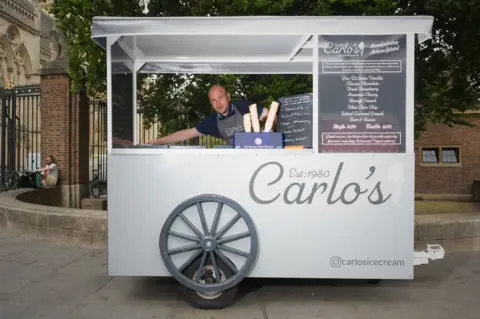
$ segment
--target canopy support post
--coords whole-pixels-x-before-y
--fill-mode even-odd
[[[137,92],[137,73],[139,69],[138,64],[134,56],[133,60],[132,79],[132,89],[133,105],[132,110],[133,108],[133,145],[138,145],[139,141],[138,119],[138,115]],[[136,54],[137,50],[136,36],[134,36],[132,40],[133,40],[133,50]]]
[[[139,66],[138,68],[139,62],[134,61],[134,66],[132,72],[132,86],[133,108],[132,106],[133,114],[133,143],[134,145],[138,145],[139,141],[139,136],[138,123],[139,119],[138,114],[137,91],[137,72],[139,68]]]
[[[313,34],[308,34],[304,36],[301,39],[294,48],[289,55],[288,60],[288,62],[291,62],[295,57],[298,53],[308,41],[312,35]]]
[[[134,63],[129,61],[124,61],[123,64],[132,72],[134,72]],[[111,61],[114,62],[116,61]]]
[[[146,63],[143,61],[137,61],[139,60],[135,61],[134,66],[134,71],[137,75],[139,71],[139,70],[143,68],[143,67]]]
[[[119,40],[118,43],[119,46],[132,61],[135,61],[135,55],[131,48],[125,43],[121,40]],[[136,42],[136,38],[134,36],[133,41]]]
[[[313,61],[312,66],[312,91],[313,95],[312,116],[312,146],[314,154],[319,152],[319,138],[318,134],[319,130],[318,115],[320,111],[319,108],[319,87],[318,89],[319,81],[319,56],[318,52],[319,42],[319,34],[313,34],[313,38],[311,42],[313,46],[312,51],[312,57]]]
[[[405,152],[410,154],[414,154],[415,127],[414,123],[415,101],[415,46],[416,46],[415,39],[415,34],[407,33],[406,46],[406,88],[405,131]]]
[[[114,44],[118,41],[121,36],[117,35],[111,35],[113,36],[108,36],[107,39],[107,47],[108,47]]]
[[[111,154],[112,150],[113,143],[112,138],[113,138],[112,134],[113,130],[112,121],[112,109],[113,111],[112,102],[112,64],[111,47],[119,38],[119,36],[109,36],[106,40],[106,53],[107,75],[107,156]]]

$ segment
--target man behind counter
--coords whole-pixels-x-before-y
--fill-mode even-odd
[[[230,94],[222,85],[213,85],[209,92],[209,96],[210,102],[215,112],[193,128],[178,131],[167,136],[149,141],[147,144],[155,144],[159,145],[179,142],[203,135],[208,135],[224,139],[231,145],[233,144],[233,134],[239,132],[244,132],[243,119],[243,115],[250,113],[249,106],[251,103],[246,100],[231,102]],[[268,115],[268,109],[257,105],[257,111],[259,115],[259,121],[265,120]]]

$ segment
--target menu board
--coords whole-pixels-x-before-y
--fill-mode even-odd
[[[312,148],[313,121],[312,112],[313,101],[312,94],[302,94],[291,96],[283,97],[279,99],[279,107],[277,121],[277,131],[284,133],[284,146],[303,146],[306,148]]]
[[[327,35],[319,37],[319,152],[405,152],[406,92],[406,35]]]

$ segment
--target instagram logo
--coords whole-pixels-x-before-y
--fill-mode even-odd
[[[341,266],[341,263],[342,261],[340,257],[331,257],[330,263],[331,265],[331,267],[337,267],[337,268]]]

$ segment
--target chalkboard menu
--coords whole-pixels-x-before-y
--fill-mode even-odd
[[[277,121],[277,132],[283,132],[284,136],[284,146],[303,146],[306,148],[312,148],[312,129],[313,125],[312,108],[313,99],[311,94],[300,94],[302,95],[297,95],[279,98],[279,107]]]
[[[331,36],[319,36],[319,152],[405,152],[406,92],[406,35],[339,35]]]

